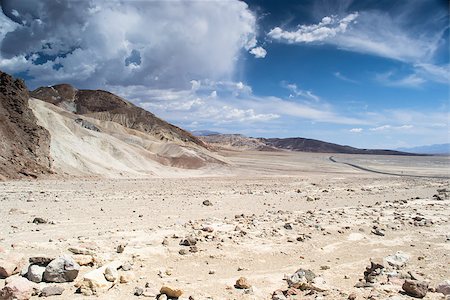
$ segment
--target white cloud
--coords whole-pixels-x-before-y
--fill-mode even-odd
[[[288,97],[292,98],[297,97],[301,97],[312,100],[317,101],[321,100],[320,99],[320,97],[316,95],[311,91],[307,90],[303,90],[298,87],[295,83],[289,83],[284,81],[281,83],[284,88],[288,89],[292,94]]]
[[[352,13],[341,19],[334,16],[324,17],[318,24],[299,25],[297,29],[291,30],[275,27],[267,35],[273,40],[291,43],[309,44],[309,43],[333,45],[340,49],[387,58],[404,62],[409,64],[415,69],[413,74],[402,82],[398,82],[399,85],[408,86],[420,84],[427,80],[447,84],[450,73],[450,65],[436,65],[433,61],[438,50],[449,51],[445,48],[444,37],[449,27],[445,10],[432,11],[429,18],[435,20],[436,24],[414,22],[415,18],[414,13],[425,7],[418,2],[403,8],[399,6],[398,11],[388,13],[377,10],[369,10]],[[335,77],[345,80],[339,72]]]
[[[236,0],[219,1],[111,1],[89,0],[80,5],[74,5],[73,1],[12,2],[8,7],[17,11],[19,17],[24,25],[13,22],[0,12],[0,34],[1,42],[0,68],[13,73],[26,72],[37,79],[29,81],[33,87],[64,81],[68,81],[80,87],[98,88],[107,85],[145,85],[150,88],[174,88],[185,89],[191,85],[190,80],[197,78],[208,78],[214,80],[230,80],[234,73],[238,57],[243,50],[249,50],[256,46],[256,18],[245,2]],[[39,55],[41,60],[52,59],[42,64],[34,64],[30,57],[34,54]],[[55,65],[60,66],[58,70],[54,69]]]
[[[358,82],[354,80],[347,77],[339,72],[336,72],[332,74],[338,79],[352,83],[358,83]]]
[[[358,16],[357,12],[348,15],[340,20],[335,16],[325,16],[318,24],[306,25],[300,25],[297,30],[293,31],[284,30],[279,27],[275,27],[267,34],[272,39],[284,41],[288,43],[307,43],[323,41],[336,36],[338,33],[342,33],[346,31],[349,24],[353,23]]]
[[[380,126],[368,129],[371,131],[382,131],[399,130],[408,130],[413,128],[415,126],[411,125],[405,125],[397,126],[387,125],[384,125]]]
[[[424,77],[434,81],[446,84],[449,84],[450,76],[450,64],[439,66],[431,64],[424,63],[420,63],[415,65],[417,75],[418,74],[419,74]]]
[[[260,47],[257,47],[253,48],[248,52],[254,55],[256,59],[257,58],[265,58],[265,57],[267,53],[267,52],[264,48]]]
[[[359,133],[363,132],[363,129],[361,128],[353,128],[349,130],[351,133]]]
[[[375,79],[381,83],[388,86],[407,87],[412,87],[416,88],[421,86],[427,81],[415,73],[408,75],[404,77],[401,77],[395,76],[394,72],[390,71],[385,73],[375,75]]]

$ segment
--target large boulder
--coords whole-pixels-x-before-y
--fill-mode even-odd
[[[48,264],[43,275],[43,279],[48,282],[59,282],[57,283],[66,282],[70,282],[75,280],[79,273],[80,267],[71,257],[67,255],[63,255],[55,259]]]
[[[105,276],[109,276],[113,271],[119,269],[122,265],[122,261],[114,261],[95,270],[89,272],[84,275],[81,281],[77,282],[75,286],[79,288],[79,292],[86,296],[97,295],[107,290],[113,286],[114,282],[108,281]],[[109,270],[107,275],[105,274],[107,269]]]
[[[27,262],[26,258],[21,254],[12,252],[8,254],[1,258],[0,259],[0,278],[6,278],[12,275],[19,273],[22,268],[26,266]]]
[[[39,286],[37,284],[30,281],[23,277],[18,276],[12,277],[8,279],[4,288],[0,292],[0,300],[26,300],[30,299],[33,295],[37,294],[39,290]]]

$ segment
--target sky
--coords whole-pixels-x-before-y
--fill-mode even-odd
[[[0,16],[0,70],[25,79],[29,89],[61,83],[69,83],[80,89],[101,89],[113,92],[152,112],[158,116],[187,130],[209,130],[224,133],[238,133],[256,137],[305,137],[364,148],[397,148],[450,142],[449,85],[450,72],[449,49],[449,10],[447,0],[352,0],[252,1],[224,0],[180,1],[176,0],[154,1],[46,0],[42,1],[2,0]]]

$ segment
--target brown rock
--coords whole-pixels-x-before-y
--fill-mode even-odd
[[[428,283],[423,281],[411,280],[406,280],[404,284],[403,283],[402,288],[406,293],[408,295],[417,298],[424,298],[427,293],[428,289]]]
[[[240,277],[236,282],[235,287],[239,289],[247,289],[251,288],[251,285],[245,277]]]
[[[171,287],[167,286],[162,286],[160,290],[160,293],[165,295],[170,298],[179,298],[183,293],[184,292],[180,289],[175,289]]]

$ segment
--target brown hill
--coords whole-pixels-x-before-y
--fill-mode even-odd
[[[25,176],[30,176],[35,177],[40,174],[47,173],[50,171],[49,145],[50,141],[49,134],[47,130],[37,124],[37,120],[28,105],[29,93],[23,81],[19,79],[15,79],[9,75],[0,71],[0,175],[0,179],[13,178],[19,178]]]
[[[41,87],[31,92],[30,95],[35,98],[54,104],[73,113],[86,116],[105,121],[112,121],[120,124],[128,128],[138,130],[156,136],[163,141],[171,141],[181,143],[187,145],[194,145],[202,147],[207,147],[203,142],[188,132],[157,117],[153,114],[109,92],[100,90],[78,90],[67,84],[61,84],[49,87]]]
[[[269,146],[277,148],[286,150],[307,152],[326,153],[360,154],[385,155],[414,155],[414,154],[403,152],[391,150],[375,149],[361,149],[348,146],[325,142],[319,140],[296,137],[294,138],[260,138],[259,140],[265,144]]]

